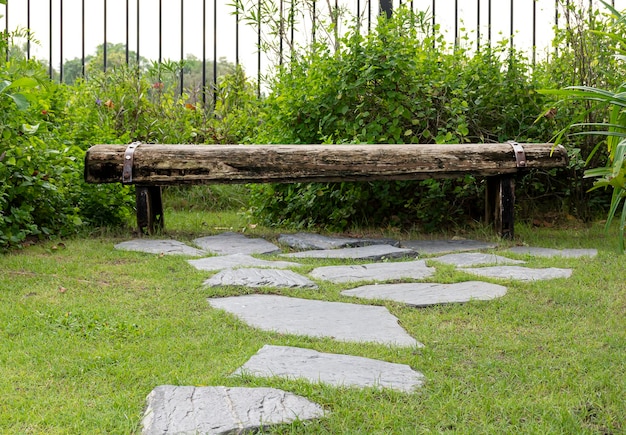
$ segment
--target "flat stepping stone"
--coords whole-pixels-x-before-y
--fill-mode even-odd
[[[286,257],[299,258],[329,258],[348,259],[379,260],[385,258],[415,257],[417,253],[410,249],[405,249],[399,248],[389,245],[372,245],[361,247],[324,250],[314,250],[285,254],[281,254]]]
[[[246,374],[261,377],[279,377],[291,379],[305,379],[313,383],[323,383],[335,386],[388,388],[406,392],[412,392],[423,384],[424,375],[411,369],[408,365],[392,363],[368,358],[346,355],[323,353],[313,350],[293,347],[265,345],[248,361],[234,372],[234,376]]]
[[[309,273],[312,277],[337,283],[371,280],[382,281],[396,279],[423,279],[432,276],[436,269],[432,267],[428,267],[423,259],[409,262],[379,263],[360,265],[319,267]]]
[[[160,255],[178,255],[199,256],[206,255],[206,252],[200,250],[189,246],[181,242],[175,240],[133,239],[133,240],[122,242],[115,245],[114,248],[120,250],[141,252]]]
[[[479,253],[457,253],[453,254],[449,254],[439,257],[433,258],[432,260],[442,263],[456,266],[462,268],[486,265],[489,264],[523,264],[525,261],[519,260],[511,259],[493,254]]]
[[[368,299],[378,299],[395,301],[418,307],[450,303],[461,303],[473,300],[489,300],[506,295],[507,287],[494,284],[476,281],[469,281],[460,283],[448,284],[424,283],[407,283],[363,286],[340,292],[344,295]]]
[[[332,237],[311,233],[297,233],[295,234],[283,234],[278,238],[278,242],[299,250],[322,250],[352,247],[357,247],[381,244],[385,244],[398,247],[399,242],[391,239],[350,238],[342,237]]]
[[[467,268],[463,270],[468,273],[485,277],[509,279],[523,281],[527,281],[546,280],[560,278],[569,278],[572,273],[572,269],[548,268],[537,269],[518,266],[493,266],[495,267],[471,268]]]
[[[209,387],[179,386],[164,385],[156,387],[147,397],[147,405],[142,422],[144,435],[183,434],[236,434],[253,431],[271,425],[290,423],[296,420],[306,420],[324,417],[324,411],[322,407],[300,396],[273,388]]]
[[[208,299],[209,304],[214,308],[221,309],[233,314],[250,325],[267,331],[316,337],[329,337],[340,341],[357,342],[371,342],[389,345],[406,346],[423,346],[399,326],[398,321],[385,307],[304,299],[273,295],[246,295],[244,296]]]
[[[416,240],[402,241],[400,244],[401,247],[411,249],[416,251],[421,255],[439,254],[456,252],[473,251],[489,249],[493,249],[497,247],[497,244],[471,240],[463,240]]]
[[[196,245],[209,252],[220,255],[241,254],[270,254],[280,252],[280,248],[273,244],[261,238],[249,238],[240,233],[226,232],[218,235],[202,237],[192,240]]]
[[[224,286],[242,286],[255,288],[262,287],[287,288],[306,288],[315,289],[319,287],[316,284],[305,277],[289,270],[264,269],[250,268],[244,268],[242,269],[227,269],[218,273],[204,282],[204,285],[211,287]]]
[[[598,252],[596,249],[557,249],[533,247],[523,247],[513,247],[507,250],[515,254],[528,255],[542,257],[564,257],[569,258],[592,257],[597,256]]]
[[[199,270],[208,271],[213,271],[236,268],[249,267],[267,267],[279,269],[302,266],[298,263],[282,261],[270,261],[258,259],[246,254],[232,254],[232,255],[208,257],[195,260],[188,260],[188,263]]]

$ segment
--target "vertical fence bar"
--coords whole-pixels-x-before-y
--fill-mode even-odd
[[[239,13],[239,6],[240,4],[238,0],[236,3],[235,1],[235,9],[236,7],[235,14],[235,60],[236,66],[239,66],[240,61],[239,58],[239,31],[240,33],[239,24],[240,20]]]
[[[60,67],[59,74],[59,83],[63,83],[63,41],[63,0],[59,0],[59,11],[60,15],[59,16],[60,22],[59,26],[60,46],[60,59],[59,63]]]
[[[537,62],[537,2],[533,0],[533,68]]]
[[[488,44],[489,48],[491,46],[492,36],[492,1],[488,0]]]
[[[458,46],[459,42],[459,33],[458,35],[459,30],[458,11],[458,0],[455,0],[454,7],[454,45],[455,49]]]
[[[295,48],[295,6],[294,1],[296,0],[290,0],[290,27],[291,25],[290,34],[290,61],[292,61],[294,56]]]
[[[85,17],[85,0],[82,0],[81,5],[81,67],[82,77],[85,78],[86,76],[86,56],[85,51],[86,53],[85,36],[85,22],[86,24]]]
[[[480,44],[481,32],[480,28],[481,20],[481,0],[477,0],[477,38],[476,42],[477,52],[480,52]]]
[[[514,0],[510,0],[510,51],[513,52],[514,46],[513,47],[514,31]]]
[[[5,22],[5,34],[8,38],[9,30],[9,3],[8,0],[5,6],[5,16],[4,14]],[[7,44],[5,51],[5,58],[7,62],[9,59],[9,45]]]
[[[313,45],[316,41],[316,29],[317,25],[316,20],[316,8],[317,10],[316,4],[316,0],[313,0],[312,5],[312,39]]]
[[[257,96],[260,97],[261,95],[261,20],[262,0],[258,0],[257,21],[257,81]]]
[[[27,48],[27,59],[30,60],[31,56],[31,4],[31,0],[27,0],[27,29],[28,33]],[[7,8],[8,10],[8,6],[7,4]]]
[[[158,17],[158,29],[159,33],[158,40],[158,53],[159,75],[158,80],[160,83],[161,79],[160,70],[160,66],[162,62],[162,0],[159,0]]]
[[[217,101],[217,73],[218,75],[217,64],[218,61],[217,56],[217,0],[214,0],[214,9],[213,7],[214,17],[213,28],[214,32],[213,39],[214,43],[213,50],[213,110],[215,110]]]
[[[559,0],[555,0],[555,5],[554,26],[557,31],[558,29],[559,19],[559,15],[558,10]],[[559,45],[555,45],[555,56],[558,56],[559,51],[558,46]]]
[[[184,58],[184,0],[181,0],[180,5],[180,28],[181,26],[180,35],[180,62],[181,60],[180,69],[180,95],[182,96],[184,88],[184,70],[183,66]]]
[[[379,0],[379,14],[385,13],[386,18],[391,18],[393,9],[393,4],[392,0]]]
[[[106,72],[107,68],[107,0],[104,0],[104,32],[103,59],[103,71]]]
[[[137,0],[136,9],[137,16],[136,23],[137,40],[136,47],[136,58],[138,71],[139,71],[140,63],[140,0]]]
[[[53,62],[52,64],[53,56],[53,47],[52,43],[53,39],[53,32],[52,11],[53,7],[52,0],[50,0],[49,3],[49,76],[52,80],[53,76]],[[7,59],[8,57],[8,51],[7,53]]]
[[[206,68],[206,0],[203,0],[202,5],[202,99],[203,107],[206,108],[206,89],[207,85]]]
[[[279,65],[281,65],[282,67],[283,61],[283,37],[284,31],[283,8],[284,4],[283,0],[280,0],[279,3]]]
[[[126,0],[126,29],[125,27],[126,36],[125,41],[126,39],[125,56],[125,62],[128,67],[129,65],[129,29],[130,23],[129,8],[129,4],[130,0]]]

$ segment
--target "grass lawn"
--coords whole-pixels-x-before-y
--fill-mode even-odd
[[[276,427],[271,433],[385,434],[448,433],[617,434],[626,432],[626,256],[618,254],[616,233],[606,236],[599,225],[558,229],[518,228],[518,243],[548,247],[597,248],[600,254],[594,259],[526,259],[532,267],[572,267],[572,278],[530,283],[505,282],[509,293],[498,300],[415,309],[392,303],[384,303],[413,337],[425,344],[424,348],[392,348],[381,345],[345,343],[259,331],[208,305],[206,298],[251,292],[243,288],[207,289],[201,284],[210,274],[193,269],[184,258],[115,251],[112,246],[132,235],[104,235],[45,243],[0,256],[0,433],[15,434],[125,434],[138,432],[146,396],[155,386],[166,384],[206,386],[269,386],[292,391],[324,406],[330,412],[325,419]],[[414,394],[332,387],[297,381],[228,376],[265,344],[300,346],[326,352],[343,353],[407,364],[425,374],[427,383]],[[235,213],[167,213],[168,235],[183,240],[246,226]],[[318,299],[357,302],[338,293],[348,287],[321,282],[319,290],[308,292],[287,290],[274,293]],[[435,277],[440,283],[467,280],[471,276],[440,266]],[[304,273],[317,266],[337,263],[329,260],[303,260],[304,266],[295,270]],[[247,233],[274,237],[276,229],[248,228]]]

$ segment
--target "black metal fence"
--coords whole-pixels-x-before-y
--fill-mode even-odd
[[[123,61],[140,63],[147,59],[160,63],[168,59],[177,61],[192,58],[201,64],[202,84],[216,85],[219,62],[243,66],[249,75],[256,73],[260,90],[264,75],[272,65],[282,63],[294,47],[326,38],[329,44],[355,17],[369,30],[379,14],[389,14],[402,5],[416,11],[427,11],[432,26],[438,25],[450,43],[463,43],[458,36],[466,35],[463,41],[479,49],[481,45],[507,38],[518,48],[527,52],[535,59],[549,50],[554,27],[566,25],[567,15],[564,6],[574,3],[590,9],[602,7],[599,1],[591,0],[309,0],[7,0],[7,5],[0,5],[0,29],[10,32],[19,28],[31,30],[32,39],[23,40],[22,54],[29,58],[36,57],[48,63],[50,76],[63,81],[67,79],[69,61],[80,65],[80,74],[85,74],[87,65],[97,51],[102,58],[100,67],[106,70],[111,64],[113,48],[123,46]],[[611,0],[611,4],[619,9],[626,6],[626,0]],[[334,35],[322,30],[331,28]],[[185,78],[181,71],[180,82]]]

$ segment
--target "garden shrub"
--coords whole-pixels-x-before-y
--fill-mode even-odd
[[[54,116],[61,108],[57,86],[49,81],[41,65],[35,61],[18,60],[0,62],[0,250],[20,243],[30,237],[37,237],[55,234],[66,234],[75,231],[82,223],[79,210],[72,200],[75,176],[80,171],[77,157],[81,154],[73,147],[64,145],[54,138],[56,128]],[[1,46],[9,42],[4,38]]]
[[[508,140],[546,140],[552,132],[534,121],[543,108],[545,98],[532,91],[535,87],[526,59],[503,42],[473,55],[461,47],[447,46],[441,36],[406,8],[400,8],[391,19],[380,18],[376,28],[365,36],[355,25],[340,42],[339,51],[318,45],[280,70],[271,85],[271,92],[266,100],[262,127],[256,139],[261,143],[438,143],[500,142]],[[482,210],[481,186],[474,183],[471,176],[461,180],[430,180],[423,182],[394,182],[259,186],[253,190],[252,213],[264,222],[303,227],[319,225],[342,229],[354,223],[386,224],[392,216],[395,222],[417,222],[422,229],[431,229],[436,225],[450,222],[461,213],[476,217]]]

